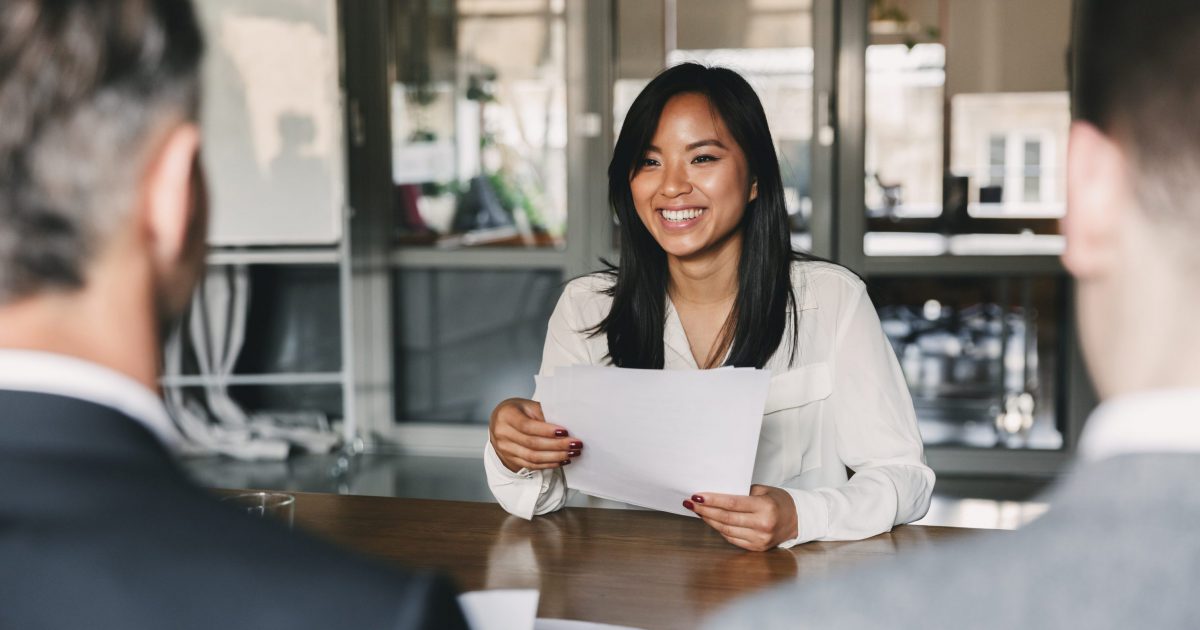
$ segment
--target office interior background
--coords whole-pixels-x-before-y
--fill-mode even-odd
[[[210,42],[205,81],[205,160],[213,188],[208,279],[166,355],[168,401],[196,444],[186,466],[206,485],[491,501],[480,462],[490,411],[502,399],[532,394],[548,317],[565,282],[617,258],[616,233],[606,197],[606,171],[613,141],[632,99],[658,71],[684,60],[731,67],[747,77],[763,99],[782,166],[795,246],[846,265],[864,277],[911,390],[930,464],[940,476],[931,517],[941,523],[1013,528],[1035,517],[1043,507],[1029,499],[1066,465],[1094,399],[1078,353],[1068,279],[1059,261],[1069,107],[1066,53],[1070,28],[1071,0],[207,0],[197,3]]]

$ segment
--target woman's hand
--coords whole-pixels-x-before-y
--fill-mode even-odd
[[[707,493],[698,494],[683,502],[684,507],[693,511],[732,544],[751,551],[765,551],[798,536],[798,526],[795,504],[790,494],[779,488],[755,484],[751,488],[750,496]]]
[[[516,472],[522,469],[537,470],[555,468],[569,464],[572,458],[580,455],[583,445],[581,441],[569,437],[566,428],[546,423],[539,403],[531,400],[515,398],[502,401],[491,414],[489,431],[491,443],[503,464],[511,471]]]

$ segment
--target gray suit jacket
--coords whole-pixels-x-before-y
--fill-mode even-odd
[[[1047,498],[1052,506],[1042,517],[1014,534],[960,542],[935,551],[901,554],[884,563],[862,567],[824,581],[785,585],[737,602],[709,621],[709,628],[1139,628],[1200,628],[1200,454],[1126,455],[1077,466]]]

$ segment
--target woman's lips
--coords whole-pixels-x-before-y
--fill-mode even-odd
[[[684,207],[680,208],[662,208],[658,209],[658,214],[662,225],[668,230],[683,230],[689,228],[699,222],[707,213],[707,208],[699,207]]]

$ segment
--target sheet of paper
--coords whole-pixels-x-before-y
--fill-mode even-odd
[[[458,599],[469,627],[473,630],[529,630],[534,627],[539,597],[538,590],[497,590],[475,591],[460,594]]]
[[[637,628],[576,620],[558,619],[538,618],[533,626],[533,630],[639,630]]]
[[[688,516],[696,515],[682,506],[682,501],[698,491],[748,495],[770,377],[768,371],[738,368],[710,370],[643,370],[590,366],[570,366],[538,378],[538,391],[546,418],[565,427],[584,443],[583,454],[564,469],[569,487],[594,496]]]

